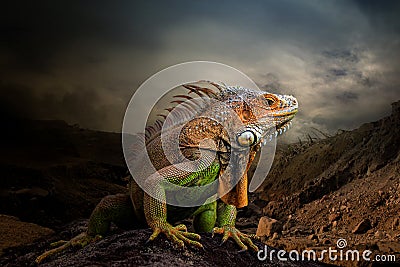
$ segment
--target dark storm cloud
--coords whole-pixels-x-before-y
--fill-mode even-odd
[[[158,34],[146,34],[152,31],[158,31],[153,25],[144,23],[140,19],[150,6],[142,5],[137,5],[132,1],[127,1],[121,5],[108,1],[98,1],[94,2],[86,1],[77,2],[65,1],[41,1],[40,4],[27,1],[24,5],[19,2],[8,2],[9,6],[2,10],[2,25],[0,29],[2,34],[1,45],[16,57],[15,64],[19,67],[25,67],[33,69],[51,67],[47,65],[66,47],[79,42],[84,43],[90,42],[102,44],[120,44],[144,47],[148,49],[155,49],[158,43],[153,39]],[[81,53],[77,50],[77,54]]]
[[[333,133],[339,128],[349,129],[387,114],[390,109],[390,103],[400,98],[399,50],[400,46],[398,10],[399,4],[395,1],[306,1],[284,0],[280,1],[190,1],[116,1],[78,1],[48,1],[9,4],[1,10],[0,40],[1,100],[4,114],[41,118],[62,119],[87,127],[105,130],[120,131],[124,110],[134,90],[146,79],[159,70],[177,63],[194,60],[208,60],[221,62],[237,68],[251,77],[262,89],[273,92],[294,94],[300,100],[300,110],[293,130],[288,133],[295,139],[312,127]]]
[[[400,22],[399,18],[400,6],[400,2],[395,0],[387,0],[383,1],[373,0],[354,0],[354,1],[362,12],[367,15],[371,23],[376,26],[383,28],[386,31],[396,31],[398,34],[400,31]]]
[[[345,92],[341,93],[342,94],[336,96],[336,98],[343,102],[348,102],[353,101],[358,99],[358,94],[351,92]]]

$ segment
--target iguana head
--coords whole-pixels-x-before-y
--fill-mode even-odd
[[[292,96],[269,93],[261,91],[248,89],[241,87],[227,87],[220,95],[218,100],[229,108],[235,111],[244,127],[235,126],[238,130],[236,140],[230,140],[231,147],[238,149],[242,147],[250,147],[264,144],[269,141],[274,137],[286,131],[290,126],[292,119],[298,111],[298,103],[296,98]]]

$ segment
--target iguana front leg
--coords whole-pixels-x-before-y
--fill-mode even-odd
[[[146,179],[146,184],[153,194],[157,197],[155,198],[146,193],[144,196],[144,211],[147,223],[153,230],[153,234],[150,236],[149,241],[154,240],[160,233],[164,233],[171,241],[179,247],[184,247],[184,243],[199,248],[204,248],[199,241],[200,235],[193,233],[187,232],[186,226],[182,224],[174,227],[169,223],[167,221],[167,207],[165,191],[165,180],[173,184],[183,186],[194,186],[203,185],[216,179],[219,171],[219,164],[211,163],[208,167],[198,171],[192,171],[198,169],[190,162],[186,162],[180,164],[168,166],[160,170]]]
[[[164,233],[168,239],[170,239],[173,243],[179,247],[184,247],[185,243],[193,246],[201,248],[203,247],[199,242],[194,240],[200,240],[200,235],[193,233],[187,232],[186,226],[182,224],[174,226],[167,222],[167,208],[166,202],[158,200],[152,197],[145,193],[144,198],[144,208],[147,224],[152,228],[153,232],[148,241],[154,240],[160,233]]]
[[[218,203],[217,214],[217,223],[218,227],[215,227],[212,232],[214,237],[215,233],[219,234],[223,234],[221,245],[222,244],[227,241],[228,237],[232,237],[235,241],[242,249],[242,251],[247,250],[249,245],[253,250],[258,251],[258,247],[254,245],[250,238],[252,236],[242,233],[237,229],[236,230],[235,224],[237,213],[236,207],[232,205],[228,205],[222,202]]]

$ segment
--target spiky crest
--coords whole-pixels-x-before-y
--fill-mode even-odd
[[[139,133],[132,137],[132,145],[127,156],[127,160],[135,160],[136,156],[141,154],[148,142],[157,136],[161,131],[167,117],[170,112],[172,116],[170,120],[174,123],[186,122],[192,118],[193,118],[193,114],[198,114],[211,103],[209,99],[217,99],[219,94],[225,90],[226,90],[226,86],[220,85],[216,83],[208,81],[198,81],[200,85],[190,84],[181,85],[182,87],[188,90],[187,94],[180,94],[174,95],[171,103],[173,106],[166,108],[167,114],[157,114],[163,119],[157,119],[153,124],[146,127],[144,133]],[[199,97],[194,97],[188,94],[194,94]],[[214,89],[207,88],[207,85],[212,87]],[[201,83],[207,83],[204,85]]]

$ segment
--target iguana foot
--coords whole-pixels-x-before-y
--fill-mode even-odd
[[[151,228],[153,228],[153,232],[147,242],[154,240],[160,233],[164,233],[168,239],[172,241],[173,244],[180,248],[184,248],[185,244],[199,248],[203,248],[202,244],[195,240],[199,240],[201,239],[200,235],[194,233],[188,232],[186,226],[182,224],[175,226],[173,226],[168,223],[164,223]]]
[[[215,233],[218,234],[223,234],[221,245],[226,242],[229,237],[232,237],[235,241],[241,248],[242,250],[240,251],[244,251],[248,250],[248,246],[250,246],[253,250],[257,251],[259,250],[257,246],[252,243],[251,237],[253,237],[253,235],[249,235],[242,233],[237,229],[233,226],[225,225],[227,226],[217,227],[213,228],[212,235],[213,237]]]
[[[95,242],[102,238],[100,235],[92,236],[88,235],[85,231],[69,241],[62,240],[55,242],[51,243],[50,246],[56,248],[50,249],[52,250],[47,251],[36,258],[35,262],[38,264],[44,260],[46,258],[52,255],[62,251],[71,246],[77,246],[84,247],[90,243]]]

